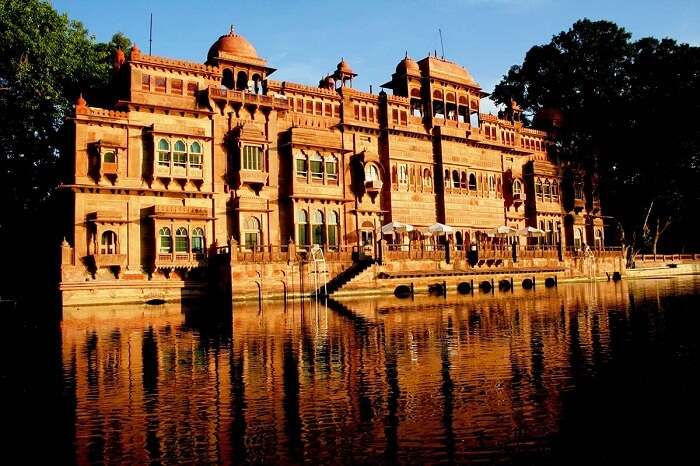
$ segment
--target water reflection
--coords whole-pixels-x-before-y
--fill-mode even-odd
[[[184,311],[178,306],[141,307],[89,310],[66,310],[61,330],[64,399],[72,416],[65,417],[77,463],[365,463],[484,462],[492,463],[571,462],[628,457],[627,444],[610,430],[619,429],[660,440],[684,438],[682,429],[667,428],[676,418],[650,405],[643,397],[676,394],[666,405],[698,408],[690,394],[697,387],[688,374],[697,368],[697,344],[689,325],[697,324],[698,280],[693,277],[675,280],[571,285],[505,295],[422,297],[408,302],[390,298],[333,302],[327,307],[308,302],[242,306],[223,316],[206,307]],[[640,455],[654,454],[653,445],[635,446]],[[655,422],[667,422],[663,434]]]

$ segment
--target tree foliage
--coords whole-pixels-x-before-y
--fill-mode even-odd
[[[70,140],[67,122],[74,101],[80,93],[84,93],[90,103],[103,103],[110,97],[106,91],[111,80],[113,56],[116,47],[128,48],[131,42],[121,34],[116,34],[110,43],[98,43],[82,24],[56,12],[48,2],[39,0],[0,0],[0,195],[3,201],[4,212],[0,219],[0,237],[5,245],[16,244],[18,238],[29,240],[33,231],[40,229],[44,232],[43,241],[52,240],[51,248],[56,248],[58,243],[45,232],[52,231],[51,218],[46,216],[45,208],[51,200],[59,183],[58,163],[60,154]],[[37,248],[36,243],[26,245],[25,253]]]
[[[615,218],[610,223],[621,226],[626,235],[626,242],[654,250],[662,232],[668,233],[664,243],[668,249],[696,248],[700,245],[689,213],[697,209],[699,198],[698,184],[700,147],[700,127],[695,123],[700,107],[700,49],[668,39],[643,38],[633,42],[627,31],[611,22],[580,20],[569,29],[554,36],[549,44],[533,46],[527,53],[523,63],[512,67],[496,87],[492,97],[503,104],[513,97],[532,115],[544,107],[560,108],[564,114],[565,128],[559,133],[558,155],[564,160],[573,160],[595,168],[599,174],[601,202],[605,213]]]

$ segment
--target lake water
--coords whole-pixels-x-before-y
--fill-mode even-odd
[[[365,299],[329,304],[300,302],[235,305],[233,314],[206,306],[140,306],[65,310],[60,326],[31,328],[25,346],[4,349],[29,353],[28,367],[14,370],[21,378],[35,451],[24,451],[28,461],[37,453],[55,452],[55,462],[86,464],[340,463],[613,464],[648,461],[675,465],[695,456],[698,406],[698,340],[700,276],[675,279],[564,285],[554,289],[463,296]]]

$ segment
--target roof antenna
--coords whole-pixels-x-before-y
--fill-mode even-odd
[[[230,24],[230,30],[229,34],[233,35],[234,33],[234,28],[233,24]]]
[[[442,57],[440,58],[444,59],[445,54],[444,51],[444,47],[442,33],[440,28],[438,29],[439,31],[440,38],[442,53]]]
[[[152,33],[153,19],[153,15],[151,11],[150,16],[149,35],[149,55],[152,55]]]

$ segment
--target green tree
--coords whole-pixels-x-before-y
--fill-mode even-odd
[[[543,107],[561,108],[565,118],[565,127],[558,135],[557,155],[563,160],[572,160],[597,169],[602,203],[606,214],[615,217],[626,233],[626,240],[630,245],[655,251],[663,233],[669,237],[665,244],[670,248],[695,247],[699,245],[692,220],[683,214],[697,208],[698,198],[697,177],[700,134],[694,121],[698,115],[700,80],[700,49],[668,39],[644,38],[633,42],[628,32],[611,22],[582,20],[575,23],[570,30],[555,35],[549,44],[531,47],[523,63],[512,67],[495,89],[493,95],[497,102],[504,103],[514,97],[532,116]]]
[[[111,79],[114,49],[118,46],[125,48],[130,46],[129,39],[117,33],[109,44],[98,43],[80,23],[56,12],[48,2],[37,0],[0,0],[0,197],[3,201],[3,214],[0,218],[0,238],[3,245],[11,245],[11,254],[17,255],[12,268],[4,268],[7,275],[2,283],[10,286],[15,278],[21,280],[36,279],[37,263],[31,260],[39,249],[45,256],[37,259],[45,265],[59,241],[51,233],[57,230],[51,222],[58,221],[51,216],[57,211],[49,208],[60,180],[59,160],[62,150],[69,146],[70,133],[66,125],[74,101],[82,91],[90,102],[103,102],[109,97],[106,91]],[[25,270],[35,276],[21,275]],[[36,232],[40,234],[36,238],[31,235]]]

